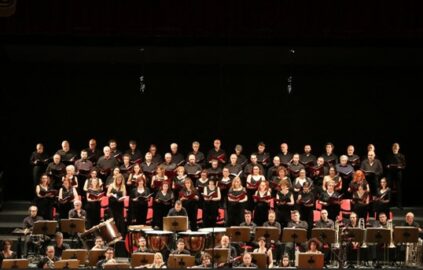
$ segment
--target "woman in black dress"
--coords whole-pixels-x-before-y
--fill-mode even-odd
[[[304,183],[303,188],[299,195],[297,200],[297,204],[299,205],[302,219],[308,223],[308,228],[313,228],[313,223],[314,225],[313,218],[313,212],[315,203],[315,199],[314,194],[311,190],[310,184],[308,182]],[[310,229],[309,232],[311,232]]]
[[[43,217],[43,219],[47,220],[51,220],[53,219],[52,214],[53,216],[52,210],[54,203],[55,198],[57,195],[57,190],[54,190],[50,184],[50,179],[48,175],[46,174],[42,174],[39,184],[36,187],[36,202],[38,209],[38,211],[39,215]]]
[[[107,195],[109,199],[109,207],[111,212],[111,216],[112,216],[119,231],[124,238],[125,234],[125,226],[123,210],[124,210],[124,200],[127,194],[125,185],[124,180],[124,176],[121,174],[117,174],[114,179],[114,181],[110,184],[108,188]]]
[[[370,193],[367,189],[366,191],[366,187],[363,183],[361,186],[360,184],[357,191],[353,193],[351,202],[352,204],[352,209],[357,215],[359,219],[362,218],[367,221],[367,216],[369,208],[370,197]]]
[[[197,214],[199,201],[199,197],[197,191],[194,186],[192,181],[190,178],[186,178],[185,180],[183,189],[181,190],[179,194],[179,198],[182,202],[183,207],[185,208],[188,214],[190,225],[191,230],[196,231],[197,229]]]
[[[4,240],[3,243],[2,252],[1,250],[0,257],[0,265],[1,265],[4,259],[15,259],[17,258],[17,254],[11,249],[12,247],[12,242],[8,240]]]
[[[254,223],[258,226],[262,226],[265,221],[267,221],[268,217],[268,213],[270,208],[271,196],[271,190],[269,187],[269,183],[266,181],[261,181],[258,187],[258,189],[255,193],[253,197],[255,205],[254,210]]]
[[[59,191],[58,201],[59,203],[59,208],[60,218],[68,218],[69,211],[73,208],[73,201],[78,198],[78,194],[76,188],[71,185],[71,180],[67,175],[63,180],[62,186]]]
[[[219,206],[219,202],[221,201],[221,195],[220,188],[216,186],[215,181],[213,180],[209,180],[208,184],[209,185],[204,188],[203,193],[204,202],[203,213],[203,223],[204,227],[215,227],[217,219]]]
[[[327,189],[321,193],[320,198],[320,200],[319,200],[323,207],[324,210],[325,208],[328,212],[328,216],[330,220],[336,221],[340,211],[340,203],[341,203],[340,199],[341,197],[339,193],[335,191],[335,185],[336,185],[334,181],[329,181],[327,184]]]
[[[388,186],[386,178],[381,178],[379,187],[377,190],[377,194],[374,198],[373,202],[374,212],[376,213],[376,217],[378,217],[380,213],[384,212],[388,218],[390,215],[390,208],[391,194],[391,190]]]
[[[100,215],[101,201],[104,194],[103,190],[100,184],[101,179],[99,178],[91,178],[88,184],[87,185],[87,205],[86,203],[87,217],[88,227],[90,228],[100,223]]]
[[[238,226],[244,221],[244,217],[245,203],[248,199],[246,189],[242,186],[241,181],[239,177],[235,177],[232,182],[232,185],[228,192],[227,215],[227,226]]]
[[[285,227],[290,220],[291,214],[291,210],[293,209],[294,203],[295,203],[293,194],[290,190],[290,186],[288,181],[286,180],[282,180],[279,185],[280,186],[279,190],[276,195],[276,200],[277,212],[278,220],[282,227]]]
[[[173,193],[169,188],[169,183],[165,181],[162,185],[161,189],[156,195],[154,201],[153,209],[154,209],[153,221],[153,225],[155,229],[160,229],[160,231],[163,227],[163,217],[167,216],[167,215],[173,204],[174,199],[174,195]]]
[[[132,189],[130,197],[130,208],[131,210],[132,224],[146,224],[146,219],[148,208],[148,202],[152,195],[149,189],[145,186],[146,184],[144,178],[140,178],[137,183],[135,187]],[[153,176],[153,182],[155,177],[157,176]]]

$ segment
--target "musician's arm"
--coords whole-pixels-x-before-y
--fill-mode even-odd
[[[290,202],[287,203],[287,205],[294,205],[295,203],[293,194],[291,194],[290,198]]]

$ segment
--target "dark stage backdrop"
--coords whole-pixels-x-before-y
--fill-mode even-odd
[[[417,96],[422,86],[422,53],[413,48],[311,47],[295,48],[295,55],[289,52],[290,48],[272,47],[146,47],[142,54],[138,47],[54,46],[22,45],[11,44],[3,47],[0,53],[3,73],[1,87],[2,154],[1,166],[4,170],[7,183],[7,198],[28,198],[32,196],[29,157],[37,142],[43,142],[51,155],[58,150],[63,139],[69,140],[73,149],[87,148],[89,138],[97,138],[100,148],[111,138],[117,139],[120,150],[127,150],[129,139],[136,139],[144,153],[150,143],[156,143],[161,153],[167,151],[171,142],[178,142],[183,153],[188,151],[193,140],[200,140],[202,152],[206,152],[211,148],[213,139],[217,137],[222,139],[224,149],[231,153],[236,143],[244,145],[246,155],[255,150],[257,141],[264,141],[273,154],[278,153],[280,142],[288,142],[292,152],[301,151],[305,142],[313,145],[315,155],[323,152],[325,142],[334,142],[336,154],[344,154],[348,144],[354,144],[360,156],[364,155],[367,143],[375,143],[377,155],[383,157],[390,149],[393,142],[399,142],[408,162],[406,181],[406,199],[409,204],[421,202],[415,187],[420,179],[421,132],[417,130],[421,122],[422,105]],[[139,77],[142,73],[145,78],[146,88],[144,93],[140,92]],[[287,77],[292,76],[292,91],[288,94]]]

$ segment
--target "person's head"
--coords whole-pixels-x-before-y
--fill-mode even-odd
[[[282,166],[283,167],[279,167],[278,171],[278,175],[280,179],[282,179],[286,177],[287,175],[287,170],[286,168]]]
[[[211,264],[211,260],[212,258],[210,254],[208,253],[203,253],[203,256],[202,254],[201,259],[202,265],[207,266]]]
[[[230,157],[230,161],[232,165],[233,163],[233,165],[237,163],[237,160],[238,158],[236,154],[232,154]]]
[[[158,167],[157,165],[156,172],[158,176],[164,176],[165,174],[165,167],[163,165],[159,165]]]
[[[352,156],[354,153],[355,149],[353,145],[349,145],[347,148],[347,155]]]
[[[414,214],[412,212],[408,212],[405,217],[406,221],[408,224],[412,224],[414,221]]]
[[[196,159],[195,155],[191,154],[190,154],[188,158],[189,163],[191,164],[195,164],[196,160]]]
[[[182,202],[179,200],[178,199],[175,203],[175,207],[174,205],[176,211],[178,211],[178,212],[182,210]]]
[[[327,188],[328,192],[333,192],[335,187],[335,182],[333,180],[329,180],[327,183]]]
[[[90,139],[89,142],[89,149],[93,149],[92,150],[96,148],[97,144],[97,143],[95,139]]]
[[[380,179],[380,185],[382,188],[386,188],[387,186],[387,179],[384,177]]]
[[[113,139],[109,140],[109,146],[111,149],[113,151],[117,149],[117,141]]]
[[[265,150],[266,146],[264,142],[259,142],[257,146],[258,150],[259,153],[263,153]]]
[[[40,180],[40,184],[44,185],[48,185],[50,181],[50,179],[48,175],[46,174],[42,174]]]
[[[204,169],[201,171],[200,178],[204,180],[208,178],[208,173],[206,169]]]
[[[317,251],[320,245],[319,239],[318,241],[316,238],[313,238],[309,240],[308,245],[308,250],[311,251]]]
[[[164,155],[164,159],[165,163],[170,164],[172,161],[172,157],[171,153],[167,153]]]
[[[328,213],[326,209],[322,209],[324,210],[321,210],[321,220],[323,221],[327,221],[328,219]]]
[[[81,159],[86,160],[88,157],[88,152],[85,150],[81,150],[80,154],[81,158]]]
[[[172,143],[170,146],[171,152],[174,154],[178,152],[178,145],[176,143]]]
[[[89,188],[96,189],[98,189],[100,186],[99,179],[97,178],[92,178],[90,182]]]
[[[292,211],[291,212],[291,217],[292,221],[297,222],[301,221],[300,220],[300,214],[298,210],[294,210]]]
[[[230,174],[229,168],[226,167],[222,169],[222,173],[223,177],[228,178]]]
[[[298,164],[300,159],[300,155],[297,153],[296,152],[293,156],[292,161],[292,163],[297,164]]]
[[[140,237],[139,239],[138,237],[138,247],[140,247],[145,248],[147,244],[146,239],[144,237]]]
[[[145,155],[145,161],[147,162],[151,162],[152,160],[152,156],[153,156],[151,152],[147,152]]]
[[[119,175],[118,173],[115,177],[115,186],[118,187],[116,186],[121,186],[124,182],[124,177],[123,175],[119,173]]]
[[[280,145],[281,151],[282,153],[286,154],[288,151],[288,144],[287,143],[283,143]]]
[[[82,206],[82,202],[79,200],[74,200],[73,204],[75,209],[78,210],[80,210]]]
[[[276,219],[276,214],[273,210],[269,210],[268,215],[268,220],[270,223],[274,223]]]
[[[216,186],[215,183],[216,182],[212,179],[211,178],[208,182],[208,188],[214,190]]]
[[[215,149],[219,150],[221,146],[221,140],[219,139],[215,139],[213,144]]]
[[[252,174],[255,175],[260,175],[261,174],[260,167],[255,165],[255,166],[252,167]]]
[[[386,224],[387,222],[387,217],[385,213],[384,212],[380,212],[382,213],[379,213],[379,222],[382,224]]]
[[[213,159],[211,162],[211,167],[214,169],[218,168],[218,166],[219,164],[217,159]]]
[[[103,148],[103,152],[105,157],[110,157],[111,155],[111,150],[109,146],[104,146]]]
[[[235,146],[235,153],[238,155],[241,153],[243,149],[242,145],[239,144]]]
[[[124,154],[123,157],[123,163],[128,166],[130,164],[130,160],[131,158],[129,154]]]
[[[392,150],[394,154],[397,154],[399,152],[400,148],[400,147],[399,143],[394,143],[392,146]]]
[[[368,154],[368,160],[370,161],[374,161],[375,160],[375,156],[376,156],[374,151],[369,151]]]
[[[61,143],[62,149],[63,151],[68,152],[70,148],[70,145],[68,141],[66,140],[62,141],[62,145]]]
[[[35,217],[37,216],[38,210],[37,206],[33,205],[29,207],[28,212],[29,210],[29,215],[34,218]]]
[[[273,159],[273,163],[274,167],[279,167],[281,163],[280,160],[279,156],[275,156]]]
[[[342,155],[340,158],[340,163],[342,166],[346,166],[348,162],[348,157],[346,155]]]
[[[322,157],[318,157],[316,162],[317,164],[317,166],[323,166],[324,164],[324,158]]]
[[[53,161],[55,164],[59,164],[61,160],[61,156],[59,154],[55,154],[53,157]]]
[[[310,182],[305,182],[303,186],[303,192],[305,193],[309,193],[311,189],[311,185]]]
[[[221,239],[221,246],[224,247],[228,247],[230,243],[230,241],[229,236],[225,235],[223,235]]]
[[[101,236],[97,236],[95,239],[95,246],[100,248],[104,246],[104,241],[102,237]]]
[[[75,169],[74,165],[70,165],[66,166],[66,173],[69,175],[74,175],[75,173]]]
[[[114,249],[112,247],[108,247],[110,248],[107,248],[104,255],[105,255],[105,259],[108,260],[110,260],[114,258]]]
[[[245,210],[244,215],[244,219],[247,224],[251,223],[252,218],[252,214],[251,211],[247,210]]]
[[[304,179],[306,178],[306,173],[305,169],[300,169],[299,174],[299,178]]]
[[[154,264],[158,265],[163,263],[163,257],[161,253],[157,252],[154,255]]]
[[[250,161],[252,164],[256,164],[258,160],[257,157],[257,155],[255,154],[251,154],[250,157]]]
[[[161,190],[167,192],[169,189],[169,182],[168,181],[164,181],[162,184]]]
[[[267,190],[268,188],[268,182],[266,181],[261,181],[258,187],[258,190],[262,192]]]
[[[239,177],[235,177],[232,182],[232,188],[237,188],[241,187],[241,181]]]
[[[134,140],[130,140],[129,142],[129,146],[132,151],[136,150],[137,146],[137,142]]]
[[[329,142],[330,143],[326,143],[325,147],[326,153],[327,154],[329,155],[333,153],[334,147],[334,145],[333,144]]]
[[[63,234],[60,232],[56,232],[55,237],[56,244],[57,246],[61,246],[63,243]]]
[[[12,242],[8,240],[4,240],[3,243],[3,249],[4,251],[8,251],[11,250],[12,244]]]
[[[36,146],[36,152],[39,153],[43,153],[44,151],[44,145],[42,143],[38,143]]]
[[[355,171],[353,179],[353,181],[358,182],[365,180],[365,175],[363,171],[362,170],[358,170],[356,171]]]
[[[194,141],[192,144],[192,148],[194,152],[198,152],[199,151],[200,143],[198,141]]]
[[[375,152],[375,148],[374,144],[368,144],[367,149],[368,152],[372,151]]]
[[[289,188],[289,186],[290,186],[288,181],[285,179],[284,179],[280,181],[279,185],[281,190],[285,190]]]
[[[252,261],[252,255],[250,253],[246,252],[245,254],[244,252],[243,259],[243,264],[246,265],[250,265]]]
[[[141,178],[138,178],[137,184],[136,184],[138,188],[144,188],[146,187],[145,178],[143,177],[139,177]]]
[[[149,149],[148,153],[149,151],[153,157],[157,152],[157,146],[155,144],[151,144],[149,148]]]
[[[193,183],[191,179],[190,178],[186,178],[184,182],[184,185],[187,190],[189,190],[193,189]]]
[[[179,238],[177,242],[177,250],[181,251],[185,249],[185,242],[183,238]]]
[[[281,267],[288,267],[290,266],[289,257],[288,255],[283,255],[282,259],[282,263]]]
[[[307,144],[304,146],[304,153],[307,154],[311,153],[312,147],[311,149],[311,145]]]
[[[47,245],[46,252],[47,258],[48,256],[51,260],[53,258],[55,254],[55,250],[54,246],[50,246],[52,245],[48,246]]]
[[[259,237],[258,242],[260,248],[265,247],[266,241],[265,237],[261,236],[263,237]]]
[[[350,222],[354,224],[357,224],[357,214],[354,212],[353,211],[350,215]]]
[[[176,168],[176,172],[178,176],[183,176],[185,173],[185,168],[183,166],[179,166]]]

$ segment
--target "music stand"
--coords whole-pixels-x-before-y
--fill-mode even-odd
[[[344,240],[348,242],[354,242],[363,243],[364,239],[364,235],[365,229],[363,229],[355,227],[348,227],[350,228],[346,228],[342,235],[343,239]],[[360,248],[361,250],[360,246],[357,250],[357,265],[359,265],[360,261]]]
[[[75,259],[70,259],[68,260],[62,260],[54,262],[54,268],[57,269],[78,269],[79,267],[79,260]]]
[[[28,268],[29,263],[28,259],[5,259],[2,261],[1,268],[2,269],[21,269]]]
[[[335,238],[336,233],[334,229],[330,228],[313,228],[312,231],[312,238],[314,238],[318,239],[321,243],[326,244],[331,244],[335,243],[336,236]]]
[[[387,259],[389,255],[389,248],[387,251],[387,245],[388,247],[391,242],[391,232],[389,229],[383,228],[369,228],[367,229],[366,238],[366,243],[370,243],[383,244],[384,254],[384,261],[390,261],[388,260]],[[375,247],[375,254],[377,251],[377,247]]]
[[[74,259],[78,259],[80,263],[80,265],[85,265],[87,260],[88,255],[88,251],[84,249],[67,249],[62,251],[62,260]]]
[[[60,222],[60,226],[61,230],[63,233],[67,233],[71,236],[72,236],[71,240],[73,244],[73,242],[77,233],[84,233],[85,231],[85,219],[82,219],[73,218],[69,219],[61,219]]]
[[[394,242],[397,243],[416,243],[418,242],[418,238],[419,232],[417,227],[401,226],[396,226],[393,233],[394,237]]]
[[[191,267],[195,265],[195,260],[194,256],[189,255],[171,254],[168,259],[168,268],[172,269],[176,269],[187,268]]]
[[[258,269],[264,269],[268,268],[267,261],[267,255],[263,253],[259,253],[253,252],[254,253],[250,253],[252,257],[252,262],[257,265]]]
[[[242,226],[233,226],[229,228],[227,228],[226,233],[230,238],[232,242],[248,242],[250,239],[250,231],[251,231],[250,227]]]
[[[94,250],[89,250],[88,255],[88,266],[96,266],[98,261],[103,257],[106,251],[106,249],[96,249]]]
[[[210,249],[206,249],[205,252],[209,253],[212,257],[212,261],[215,261],[213,262],[219,264],[223,263],[227,263],[229,261],[230,255],[230,249],[228,248],[212,248]]]
[[[298,255],[298,268],[301,269],[322,269],[324,265],[324,255],[322,254],[301,253],[300,253]]]
[[[111,263],[107,264],[107,263],[103,265],[103,269],[130,269],[131,265],[128,263]]]
[[[307,241],[307,230],[300,228],[284,228],[283,231],[282,238],[282,242],[285,243],[291,243],[293,244],[292,253],[292,258],[295,258],[295,245],[301,243],[303,243]]]
[[[166,231],[179,232],[188,230],[188,217],[186,216],[173,216],[169,217],[163,217],[163,230]]]
[[[148,253],[141,252],[137,253],[132,253],[131,260],[131,264],[132,268],[139,267],[137,266],[142,266],[148,264],[152,264],[154,261],[154,254],[152,253]]]
[[[54,235],[56,231],[57,225],[58,224],[57,221],[53,220],[39,220],[34,223],[33,230],[32,234],[43,234],[43,236],[48,235]]]
[[[275,241],[279,240],[280,233],[278,228],[274,227],[256,227],[255,234],[255,241],[258,242],[258,240],[260,237],[264,237],[266,240],[266,242],[270,240],[274,240]]]

